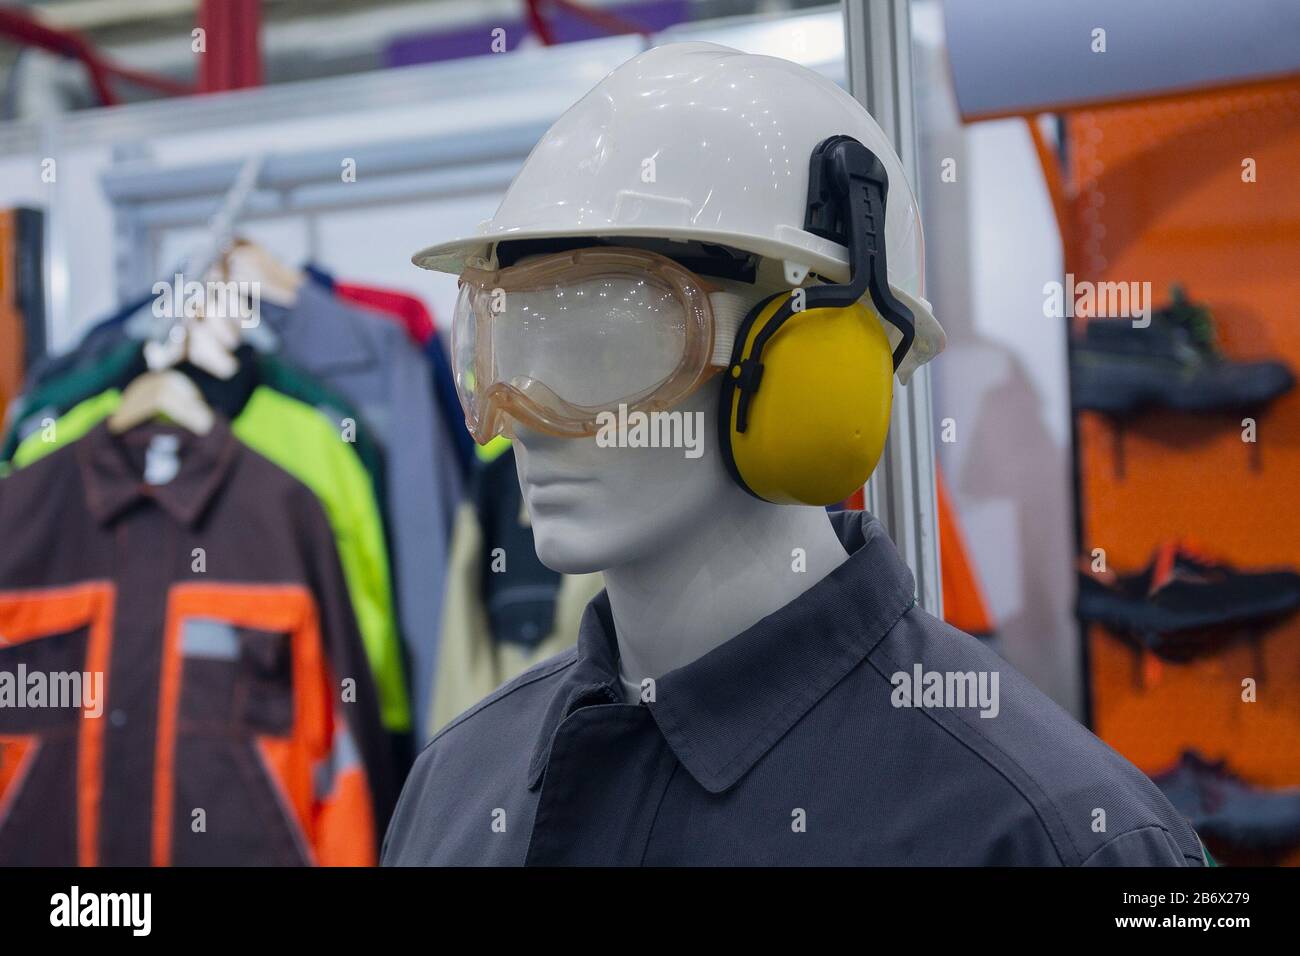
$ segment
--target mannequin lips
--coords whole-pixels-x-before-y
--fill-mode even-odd
[[[588,487],[593,483],[590,478],[569,478],[562,476],[545,476],[539,481],[535,482],[530,479],[524,485],[525,499],[531,509],[546,509],[552,507],[566,509],[579,505],[590,497],[591,492]]]
[[[524,498],[528,512],[536,518],[546,517],[551,518],[576,517],[581,514],[585,514],[593,496],[589,481],[553,481],[541,487],[525,487]]]

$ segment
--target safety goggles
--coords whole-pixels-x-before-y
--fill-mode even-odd
[[[706,287],[693,273],[662,255],[637,249],[609,247],[576,250],[540,256],[497,270],[463,269],[452,327],[452,360],[456,385],[470,431],[479,443],[512,431],[512,419],[548,434],[574,438],[597,433],[603,412],[665,410],[677,404],[728,363],[733,339],[746,307],[740,296]]]

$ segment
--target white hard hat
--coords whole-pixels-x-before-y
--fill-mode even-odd
[[[889,287],[915,312],[916,339],[899,370],[901,380],[943,348],[944,335],[925,301],[923,239],[917,206],[897,155],[881,128],[860,104],[828,79],[795,63],[702,41],[657,46],[619,66],[553,124],[529,155],[494,215],[475,235],[425,248],[412,258],[419,267],[459,274],[466,265],[491,268],[494,244],[507,240],[622,237],[684,240],[721,245],[785,263],[786,280],[795,285],[810,271],[835,283],[849,280],[848,252],[845,246],[805,230],[810,157],[820,142],[843,133],[865,145],[884,165],[889,181],[885,228]]]

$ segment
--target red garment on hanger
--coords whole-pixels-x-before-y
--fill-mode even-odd
[[[376,310],[401,322],[411,339],[421,347],[425,347],[437,332],[433,316],[421,300],[407,293],[351,283],[335,282],[333,288],[336,296],[349,302]]]
[[[936,479],[941,572],[945,622],[976,637],[991,637],[995,630],[995,622],[984,598],[978,575],[970,556],[958,519],[941,472],[936,466]]]

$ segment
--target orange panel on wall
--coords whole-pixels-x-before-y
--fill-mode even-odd
[[[1211,308],[1223,353],[1236,360],[1276,359],[1300,372],[1300,83],[1288,82],[1217,94],[1072,114],[1068,119],[1070,268],[1077,280],[1150,282],[1155,307],[1168,302],[1171,284],[1182,284],[1191,300]],[[1136,418],[1118,434],[1111,421],[1084,411],[1078,421],[1079,489],[1083,551],[1104,547],[1110,569],[1128,573],[1145,565],[1158,545],[1171,540],[1191,541],[1210,556],[1242,570],[1300,566],[1300,390],[1291,391],[1258,417],[1256,445],[1243,442],[1241,415],[1189,415],[1159,411]],[[1190,746],[1260,786],[1300,785],[1300,617],[1269,630],[1258,648],[1246,642],[1191,664],[1134,665],[1134,651],[1096,628],[1088,637],[1093,724],[1096,732],[1151,775],[1172,764]],[[1258,679],[1258,703],[1242,703],[1242,679]],[[1256,181],[1243,181],[1251,160]]]

